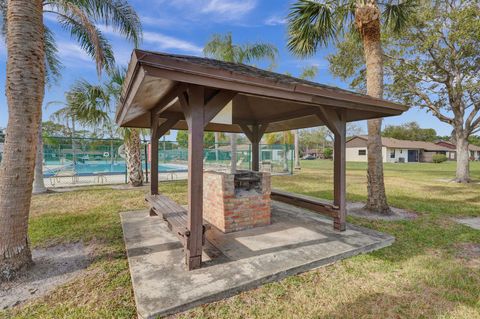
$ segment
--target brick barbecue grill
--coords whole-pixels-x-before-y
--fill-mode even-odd
[[[238,171],[234,174],[219,172],[208,171],[204,173],[204,192],[203,197],[204,219],[213,226],[225,233],[233,232],[260,226],[269,225],[271,216],[270,197],[271,190],[269,173],[249,171]]]

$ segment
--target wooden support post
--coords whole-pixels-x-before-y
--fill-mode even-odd
[[[259,167],[260,159],[260,152],[259,143],[261,139],[261,136],[259,136],[259,126],[257,125],[253,125],[252,128],[252,132],[253,140],[251,141],[252,145],[252,170],[255,171],[259,171],[260,165]]]
[[[264,133],[268,126],[268,124],[263,124],[261,125],[255,124],[250,127],[244,124],[240,124],[241,129],[250,141],[252,145],[252,171],[259,171],[260,155],[260,149],[259,144],[262,138]]]
[[[335,133],[334,148],[334,205],[339,207],[339,211],[338,218],[334,218],[334,229],[340,231],[345,231],[346,227],[346,154],[346,123],[344,115],[340,113],[339,120],[336,126],[339,131]]]
[[[159,120],[158,116],[152,113],[151,116],[151,145],[150,149],[151,167],[150,171],[151,175],[150,182],[151,180],[151,195],[155,195],[158,194],[158,132],[157,134]],[[152,210],[149,214],[152,215]]]
[[[188,90],[188,104],[183,104],[184,113],[188,124],[188,223],[187,227],[190,233],[187,239],[187,243],[185,250],[186,263],[188,270],[196,269],[201,267],[202,255],[203,219],[203,147],[204,125],[204,91],[203,87],[197,86],[190,86]]]

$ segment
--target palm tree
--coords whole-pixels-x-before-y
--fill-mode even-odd
[[[228,62],[239,63],[244,63],[248,64],[258,60],[266,59],[270,60],[272,66],[278,54],[278,50],[274,45],[266,43],[242,44],[243,45],[234,44],[233,42],[231,32],[224,35],[218,34],[214,34],[209,42],[205,46],[203,50],[205,56]],[[230,133],[231,151],[231,170],[233,174],[236,170],[236,149],[237,137],[236,133]]]
[[[92,0],[88,1],[66,0],[18,0],[14,1],[0,0],[1,30],[7,41],[7,68],[6,91],[9,117],[3,158],[0,169],[0,277],[12,277],[16,271],[32,262],[27,232],[38,135],[41,119],[41,109],[46,81],[52,81],[59,76],[61,67],[53,34],[43,22],[43,14],[47,12],[56,16],[60,25],[65,29],[96,62],[97,72],[114,65],[114,57],[112,48],[97,26],[98,24],[109,25],[137,45],[141,36],[141,30],[139,18],[131,6],[124,0]]]
[[[309,56],[314,54],[319,46],[325,46],[334,41],[340,36],[350,33],[356,35],[363,45],[366,64],[366,86],[368,95],[378,98],[382,98],[384,85],[383,78],[383,56],[381,44],[381,33],[382,21],[384,27],[390,28],[394,31],[398,31],[406,25],[408,18],[414,7],[414,0],[387,0],[382,4],[383,13],[380,9],[379,4],[376,0],[327,0],[323,1],[305,0],[298,0],[291,8],[288,18],[288,47],[290,51],[299,56]],[[384,184],[380,134],[381,130],[382,119],[368,120],[368,198],[365,208],[369,210],[384,213],[390,212],[386,197]]]
[[[143,173],[141,157],[141,130],[136,128],[120,128],[120,133],[124,139],[128,177],[129,184],[135,187],[142,186],[143,184]],[[108,103],[111,101],[116,105],[119,101],[121,95],[121,91],[126,74],[126,69],[117,67],[110,72],[110,77],[108,81],[104,86],[105,96],[109,96]]]
[[[73,154],[75,154],[74,133],[74,123],[77,122],[85,126],[96,128],[101,127],[110,131],[114,130],[115,124],[112,119],[114,105],[118,102],[126,70],[121,68],[117,68],[108,73],[110,76],[107,82],[100,85],[95,85],[83,80],[77,81],[73,86],[66,94],[66,101],[63,107],[52,114],[53,119],[62,120],[72,120],[72,144]],[[117,130],[124,138],[125,149],[129,184],[136,186],[143,186],[143,172],[141,160],[141,151],[140,130],[128,128],[117,128]]]

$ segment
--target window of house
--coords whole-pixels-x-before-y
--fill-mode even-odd
[[[395,158],[395,149],[391,150],[390,154],[390,158]]]
[[[361,156],[365,156],[366,154],[366,150],[358,150],[358,155]]]

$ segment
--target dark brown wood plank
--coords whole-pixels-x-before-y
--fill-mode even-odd
[[[334,146],[334,204],[339,207],[339,214],[338,218],[334,219],[334,230],[344,231],[346,228],[346,127],[345,114],[341,112],[339,118],[337,125],[338,131],[335,135]]]
[[[150,171],[151,175],[150,181],[151,183],[151,195],[158,194],[158,140],[157,136],[158,124],[158,120],[159,120],[157,116],[152,114],[151,117],[151,143],[150,147],[151,167]]]
[[[204,88],[200,86],[190,86],[188,92],[189,93],[188,100],[187,111],[185,115],[188,125],[188,224],[187,226],[190,232],[186,249],[186,258],[187,266],[189,270],[200,268],[201,262],[203,235],[203,154],[204,116]]]
[[[333,218],[337,218],[339,213],[338,207],[329,203],[316,198],[304,195],[298,194],[277,190],[271,190],[271,199],[307,209],[329,216]]]
[[[182,93],[187,89],[187,85],[183,83],[179,83],[166,92],[162,98],[157,102],[157,105],[150,111],[154,114],[157,115],[163,112],[169,108],[173,103],[172,102]]]

